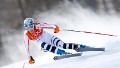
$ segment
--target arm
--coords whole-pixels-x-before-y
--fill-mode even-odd
[[[31,64],[35,63],[35,61],[31,55],[30,52],[30,48],[28,36],[26,34],[26,30],[24,33],[24,42],[25,46],[29,59],[29,63]]]
[[[48,29],[54,29],[54,33],[58,33],[60,31],[58,26],[53,24],[40,23],[36,25],[36,29],[42,28],[45,29],[43,28]]]
[[[24,41],[25,47],[28,57],[30,57],[31,56],[29,48],[29,40],[27,36],[28,35],[24,35]]]

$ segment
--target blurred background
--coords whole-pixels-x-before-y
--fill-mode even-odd
[[[45,21],[49,23],[49,21],[52,22],[54,21],[49,20],[47,20],[47,18],[51,19],[51,18],[53,16],[49,14],[57,14],[54,18],[59,18],[61,17],[56,17],[63,14],[65,15],[66,14],[69,18],[69,14],[70,15],[72,14],[68,12],[75,9],[71,9],[69,10],[70,7],[76,8],[77,12],[82,11],[82,10],[83,9],[87,9],[88,10],[93,13],[100,16],[108,15],[109,16],[115,16],[119,17],[120,13],[120,0],[0,0],[0,67],[3,66],[13,63],[22,61],[26,59],[28,59],[27,58],[25,54],[24,45],[23,34],[24,30],[23,26],[23,22],[26,17],[32,17],[36,19],[36,20]],[[87,14],[87,13],[83,15],[85,16]],[[57,21],[62,21],[58,19]],[[79,8],[83,8],[82,9],[77,9]],[[49,13],[46,12],[49,11]],[[53,20],[55,19],[52,18],[52,19]],[[79,18],[74,19],[75,20]],[[60,25],[60,23],[57,24]],[[45,12],[45,16],[44,14]],[[87,17],[83,17],[85,18]],[[65,22],[64,20],[63,22]]]

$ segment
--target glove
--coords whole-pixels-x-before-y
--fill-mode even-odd
[[[34,64],[35,62],[35,61],[31,55],[30,57],[29,64]]]
[[[58,26],[56,25],[55,24],[56,28],[54,29],[54,33],[58,33],[60,30]]]

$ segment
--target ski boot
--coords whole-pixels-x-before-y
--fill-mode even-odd
[[[82,45],[81,43],[80,48],[92,48],[90,46]]]
[[[57,52],[58,55],[68,55],[73,53],[65,52],[64,50],[58,49]]]
[[[77,45],[79,46],[74,50],[77,52],[79,52],[80,49],[88,48],[92,48],[89,46],[88,46],[80,44],[81,45]]]

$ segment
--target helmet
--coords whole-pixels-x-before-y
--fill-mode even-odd
[[[34,28],[34,19],[32,18],[26,18],[24,21],[24,26],[26,30],[27,28],[27,30],[31,28]]]

